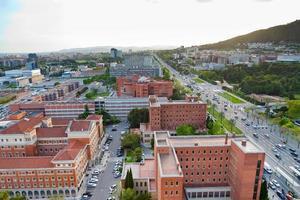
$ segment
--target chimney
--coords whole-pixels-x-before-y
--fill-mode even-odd
[[[229,143],[228,142],[228,133],[226,133],[225,138],[225,144]]]
[[[242,146],[246,146],[246,142],[247,144],[246,140],[242,140],[241,142]]]

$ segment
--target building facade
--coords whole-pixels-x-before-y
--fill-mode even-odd
[[[138,193],[151,192],[152,199],[165,200],[197,200],[202,199],[255,200],[259,200],[261,183],[263,172],[263,165],[266,154],[245,138],[230,138],[222,136],[172,136],[166,131],[158,131],[154,133],[154,160],[145,160],[144,165],[136,164],[125,164],[122,177],[122,183],[124,184],[125,177],[128,169],[132,168],[139,173],[133,173],[134,183],[143,181],[143,184],[134,184],[134,188]]]
[[[145,77],[141,77],[136,75],[135,76],[127,77],[118,77],[117,80],[117,95],[120,96],[144,97],[148,97],[150,95],[155,95],[159,97],[171,97],[173,94],[173,85],[172,81],[158,80],[153,79]]]
[[[40,115],[30,118],[25,118],[0,131],[0,190],[9,191],[11,196],[22,195],[29,199],[46,199],[52,196],[61,195],[66,199],[78,199],[84,190],[83,184],[85,173],[89,160],[93,160],[96,156],[98,145],[103,135],[102,117],[98,115],[91,116],[86,120],[73,120],[45,117]]]
[[[169,101],[165,99],[160,99],[155,96],[149,96],[149,118],[151,130],[155,131],[156,130],[176,130],[176,127],[183,124],[188,124],[193,126],[197,129],[205,129],[206,125],[206,111],[207,109],[206,104],[200,101],[195,97],[186,97],[186,100],[180,101]]]

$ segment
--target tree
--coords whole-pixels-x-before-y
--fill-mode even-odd
[[[9,200],[10,199],[9,194],[7,191],[3,191],[1,192],[0,193],[0,200]]]
[[[140,147],[140,136],[136,134],[130,133],[126,134],[125,134],[121,143],[121,145],[123,148],[124,149],[128,149],[133,150],[137,148],[138,147]]]
[[[235,124],[235,120],[234,119],[230,119],[230,125],[231,133],[233,131],[233,127]]]
[[[148,123],[149,121],[149,110],[145,108],[143,109],[135,109],[131,110],[129,114],[128,115],[128,121],[130,125],[131,128],[139,128],[141,122],[142,123]]]
[[[223,111],[220,113],[221,123],[223,123],[223,119],[225,115],[225,113]]]
[[[212,106],[212,112],[214,116],[215,113],[216,105],[213,103]]]
[[[60,82],[56,82],[55,81],[54,86],[56,86],[60,85]]]
[[[150,195],[147,191],[147,193],[143,193],[138,195],[135,200],[151,200],[151,193]]]
[[[137,161],[135,162],[140,162],[142,159],[142,154],[143,152],[141,147],[138,147],[134,149],[133,153],[134,159]]]
[[[262,181],[261,186],[260,196],[260,200],[269,200],[268,196],[267,181]]]
[[[170,80],[171,77],[170,72],[170,71],[165,67],[162,68],[163,74],[163,79],[166,80]]]
[[[121,196],[121,200],[135,200],[136,198],[136,193],[132,188],[128,188],[124,190],[123,189]]]
[[[211,119],[210,115],[207,116],[206,124],[206,128],[208,129],[212,129],[213,125],[213,122],[214,124],[212,117]]]
[[[78,118],[81,119],[86,119],[89,114],[90,114],[89,110],[88,105],[85,105],[85,111],[81,114],[80,114]]]
[[[151,146],[152,151],[154,148],[154,138],[152,138],[150,142]]]
[[[125,189],[129,188],[133,189],[134,185],[133,181],[133,177],[131,168],[128,170],[127,171],[125,179]]]
[[[192,135],[196,134],[196,130],[192,125],[186,124],[185,124],[178,126],[176,129],[176,135]]]

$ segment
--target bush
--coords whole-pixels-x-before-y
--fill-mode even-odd
[[[128,115],[128,121],[130,125],[131,128],[138,128],[140,127],[140,123],[148,123],[149,121],[149,113],[148,109],[144,108],[146,109],[135,109],[131,110],[129,114]]]
[[[179,126],[176,129],[176,135],[194,135],[196,134],[196,130],[192,125],[184,124]]]
[[[123,139],[121,143],[121,147],[122,145],[123,149],[128,149],[133,150],[137,148],[138,147],[140,147],[140,136],[136,134],[130,133],[126,134],[123,138]]]

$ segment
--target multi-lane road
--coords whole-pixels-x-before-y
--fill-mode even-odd
[[[286,136],[281,135],[278,127],[270,124],[265,120],[258,120],[255,114],[245,112],[246,108],[255,107],[252,103],[247,102],[240,104],[234,104],[218,94],[223,91],[221,87],[206,82],[199,84],[192,81],[192,76],[186,76],[182,75],[173,68],[167,64],[157,56],[155,55],[157,59],[163,66],[167,67],[173,76],[185,85],[190,85],[194,93],[201,93],[201,97],[203,101],[209,100],[216,105],[217,111],[224,112],[226,119],[235,119],[235,125],[240,129],[241,129],[245,136],[260,148],[264,150],[266,154],[266,161],[271,167],[274,173],[265,175],[265,178],[269,181],[274,179],[278,181],[280,185],[280,187],[276,189],[287,191],[292,191],[300,197],[300,181],[299,176],[297,177],[293,171],[293,167],[296,165],[300,165],[291,154],[289,148],[294,149],[299,155],[300,153],[297,143],[291,139],[287,139],[289,143],[285,144],[285,148],[278,148],[278,144],[283,145],[283,141],[286,141]],[[274,155],[279,154],[280,156],[280,160]],[[277,192],[270,189],[270,194]]]

